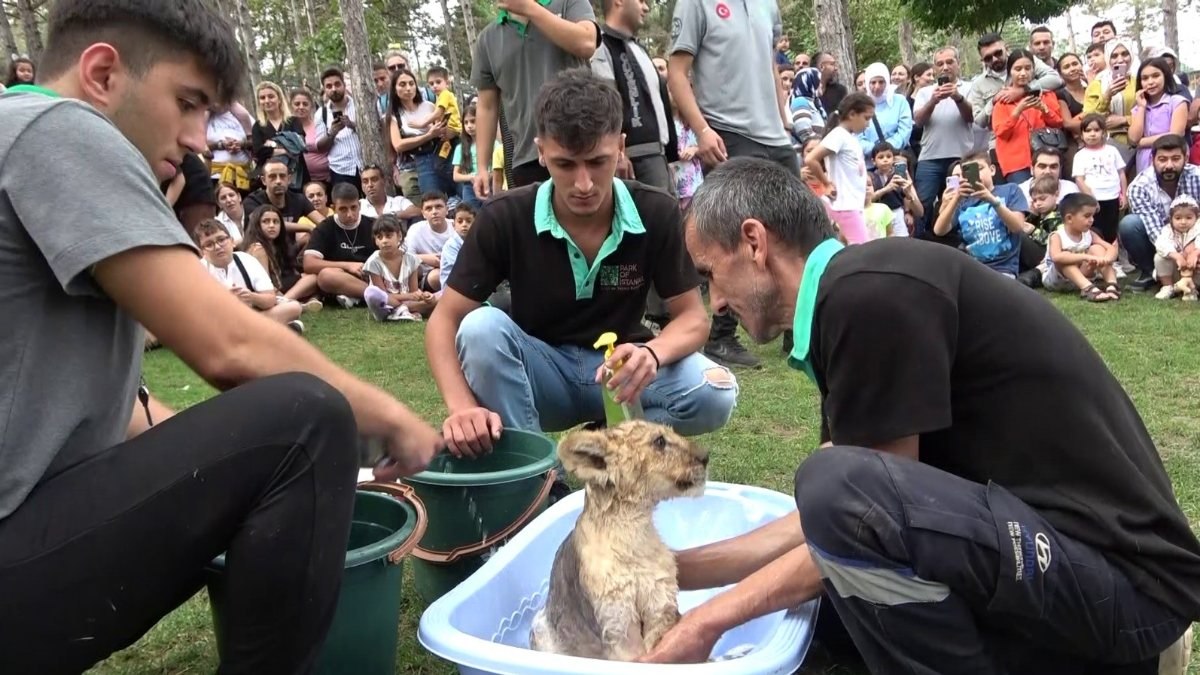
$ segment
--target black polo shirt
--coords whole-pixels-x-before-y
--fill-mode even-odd
[[[311,203],[301,191],[290,187],[285,196],[285,205],[281,210],[286,221],[297,222],[302,218],[312,213],[315,209]],[[271,203],[269,197],[264,188],[251,193],[245,197],[243,205],[244,211],[244,226],[248,226],[250,217],[257,208]]]
[[[868,447],[911,435],[920,436],[920,461],[977,483],[997,482],[1037,510],[1060,532],[1101,551],[1143,592],[1188,618],[1200,617],[1200,546],[1179,506],[1155,446],[1129,397],[1081,332],[1046,299],[951,248],[930,242],[893,238],[842,249],[835,241],[821,244],[807,263],[797,303],[794,350],[788,363],[807,370],[820,391],[829,438],[836,444]]]
[[[513,319],[524,332],[551,345],[592,346],[601,333],[614,331],[622,343],[648,340],[652,335],[642,324],[648,289],[652,283],[663,298],[673,297],[698,287],[699,277],[683,244],[681,215],[676,201],[663,191],[634,182],[614,181],[615,212],[611,231],[593,262],[588,262],[553,214],[551,182],[538,183],[500,194],[484,204],[459,253],[448,287],[475,301],[484,303],[502,281],[510,281]]]

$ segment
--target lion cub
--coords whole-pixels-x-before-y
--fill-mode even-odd
[[[560,546],[554,560],[546,606],[535,616],[529,642],[533,650],[590,658],[630,661],[650,650],[679,619],[677,571],[674,555],[659,537],[652,516],[656,503],[673,497],[702,495],[709,454],[667,427],[642,421],[630,421],[604,431],[575,431],[564,437],[557,450],[564,467],[585,483],[585,504],[574,529]]]

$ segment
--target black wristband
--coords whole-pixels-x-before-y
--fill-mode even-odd
[[[649,346],[644,344],[639,345],[639,347],[647,350],[651,355],[655,362],[656,366],[656,370],[661,369],[661,363],[659,358],[655,351]]]

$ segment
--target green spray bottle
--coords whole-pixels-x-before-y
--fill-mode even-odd
[[[644,418],[644,412],[639,400],[634,400],[622,403],[616,401],[616,392],[607,387],[613,375],[622,367],[623,362],[617,364],[615,368],[610,369],[606,368],[602,378],[602,393],[606,418],[606,425],[611,428],[627,420]],[[617,339],[617,335],[611,331],[601,335],[594,345],[596,349],[605,348],[604,358],[606,362],[613,356]]]

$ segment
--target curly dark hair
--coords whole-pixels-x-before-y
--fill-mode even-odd
[[[543,85],[537,97],[535,108],[537,136],[551,139],[573,153],[582,153],[594,148],[604,136],[621,133],[623,124],[623,104],[619,93],[613,84],[595,75],[588,68],[574,68],[562,72],[557,77]]]

